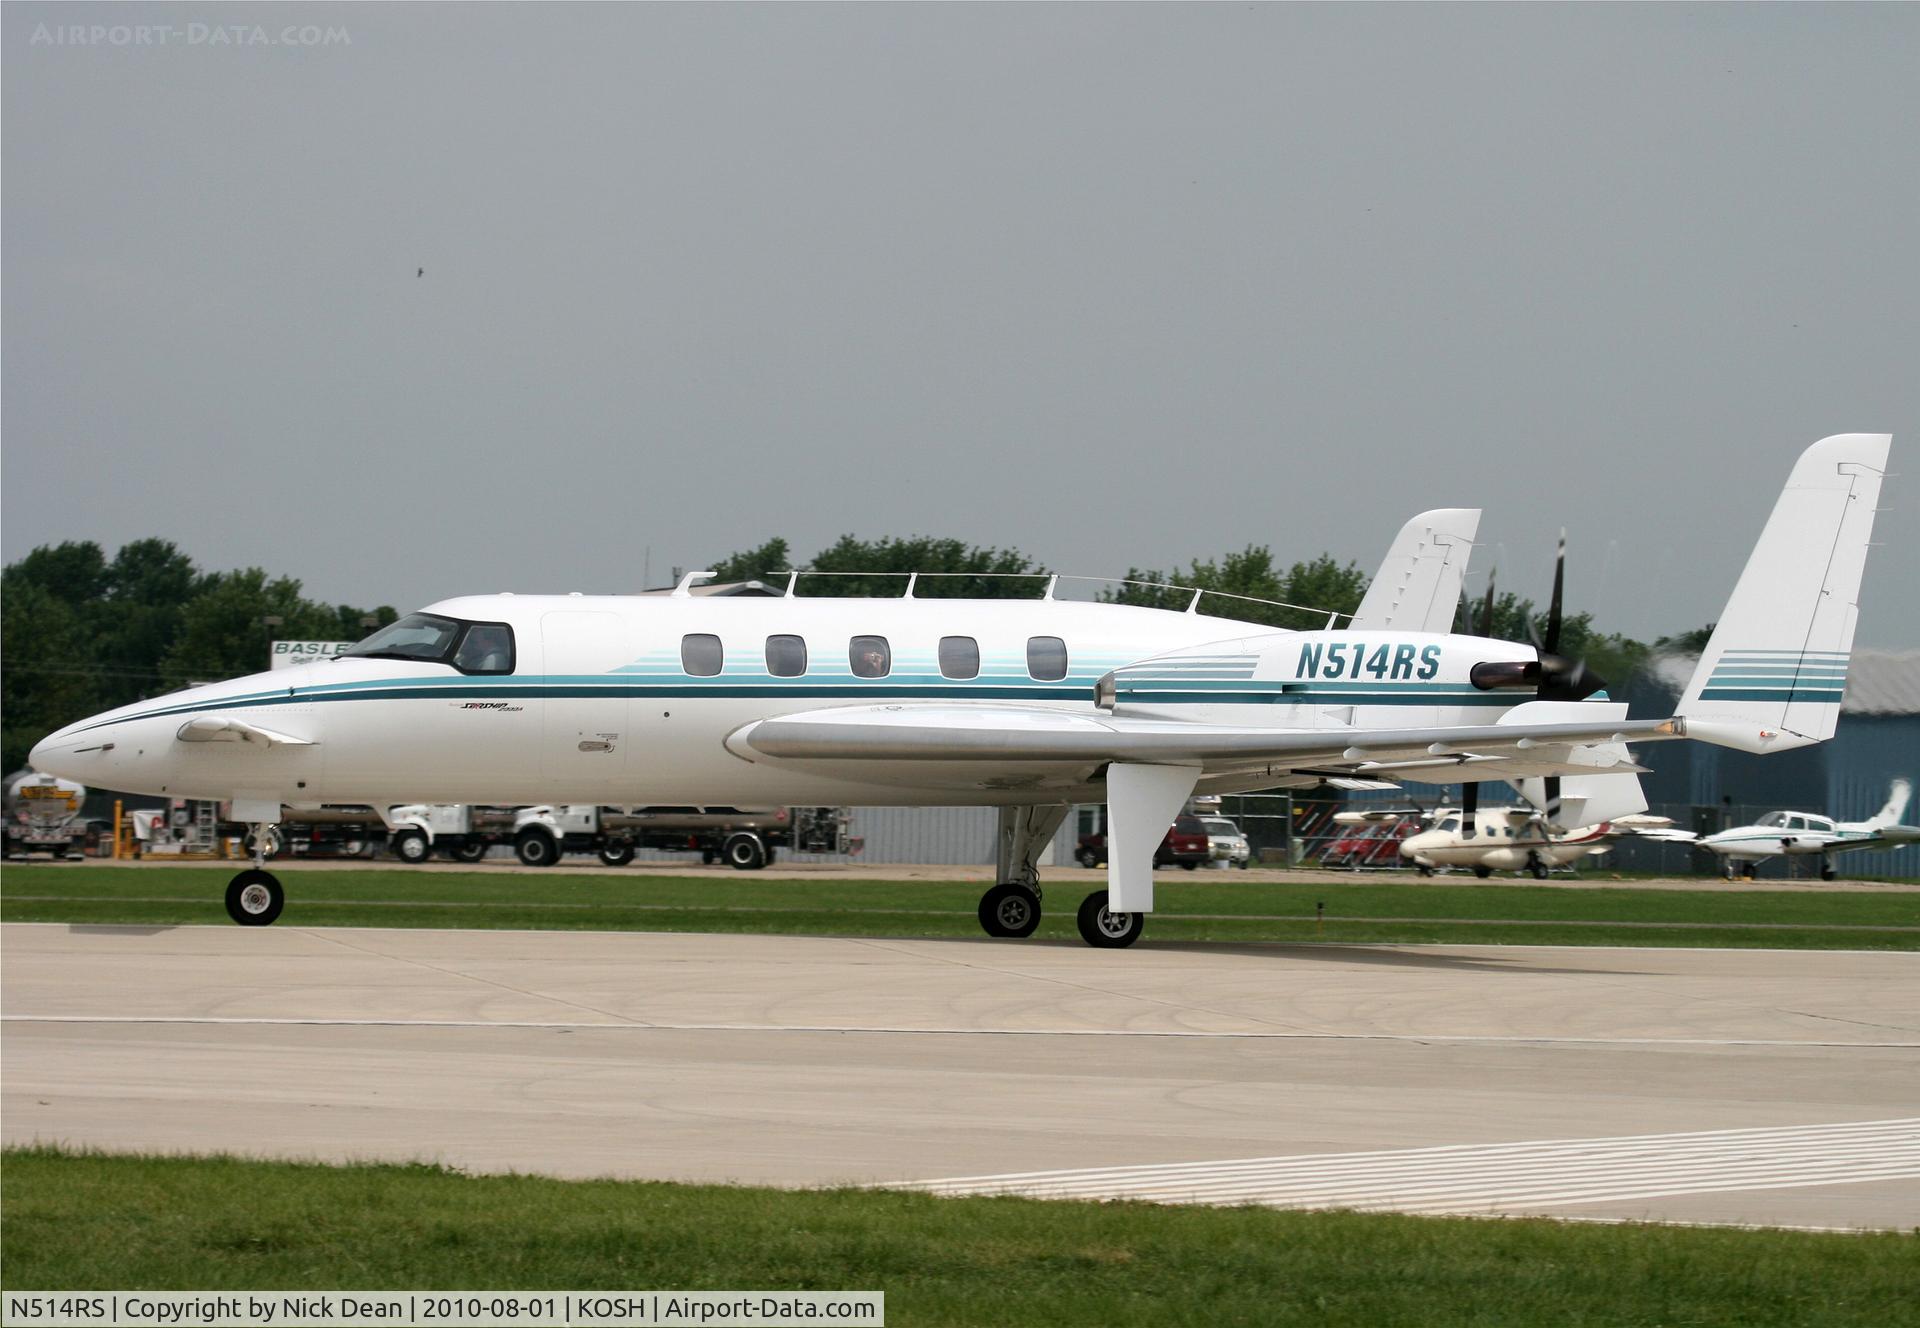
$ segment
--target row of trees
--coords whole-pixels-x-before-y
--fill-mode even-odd
[[[1036,597],[1043,593],[1045,568],[1017,551],[970,546],[959,540],[925,538],[864,541],[848,534],[804,563],[795,563],[788,540],[777,538],[712,564],[717,581],[758,580],[780,586],[795,565],[835,576],[800,578],[796,594],[900,596],[905,572],[943,573],[917,582],[914,594],[921,597]],[[1243,551],[1169,570],[1129,568],[1124,581],[1098,592],[1105,602],[1185,610],[1195,588],[1209,592],[1201,604],[1204,611],[1298,631],[1327,626],[1328,614],[1352,615],[1369,585],[1369,574],[1355,563],[1341,564],[1326,555],[1282,567],[1267,546],[1250,546]],[[1704,632],[1658,641],[1653,647],[1622,635],[1600,632],[1586,612],[1564,617],[1561,653],[1586,658],[1602,677],[1622,683],[1658,648],[1704,645]],[[1490,631],[1483,631],[1484,602],[1463,602],[1456,630],[1516,641],[1530,640],[1529,623],[1544,631],[1544,609],[1510,591],[1495,597]]]
[[[40,547],[0,573],[5,614],[1,632],[5,770],[18,769],[39,737],[79,717],[199,681],[234,676],[262,668],[270,639],[353,640],[396,618],[391,606],[371,610],[305,599],[299,581],[256,568],[203,572],[170,541],[146,538],[123,546],[110,560],[93,541]],[[1255,546],[1181,569],[1129,569],[1126,580],[1098,592],[1106,602],[1184,609],[1192,594],[1159,583],[1202,589],[1226,597],[1203,602],[1205,611],[1280,627],[1303,629],[1325,626],[1328,613],[1352,614],[1364,594],[1369,577],[1359,566],[1323,556],[1282,567],[1267,546]],[[929,537],[862,540],[848,534],[800,565],[835,576],[802,577],[797,594],[900,596],[906,572],[943,573],[917,582],[914,593],[922,597],[1033,598],[1043,593],[1045,568],[1021,552]],[[1703,644],[1705,630],[1648,644],[1596,630],[1587,612],[1566,617],[1562,652],[1583,657],[1615,685],[1623,684],[1655,649]],[[795,563],[788,540],[775,538],[711,564],[719,581],[763,580],[779,586]],[[1493,603],[1491,636],[1524,642],[1542,615],[1533,603],[1508,591]],[[1482,605],[1463,604],[1459,630],[1480,632]],[[1309,607],[1292,610],[1253,600]]]
[[[397,617],[391,606],[372,610],[318,603],[301,595],[301,582],[257,568],[204,572],[169,540],[143,539],[124,545],[111,557],[94,541],[42,546],[0,572],[0,706],[4,707],[0,736],[6,771],[20,768],[37,739],[75,719],[199,681],[236,676],[265,668],[270,639],[354,640]]]

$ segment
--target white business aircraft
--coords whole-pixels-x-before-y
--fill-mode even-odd
[[[1890,436],[1853,433],[1820,441],[1800,456],[1674,717],[1632,721],[1581,662],[1558,655],[1559,576],[1543,648],[1402,626],[1289,631],[1199,613],[1199,594],[1184,612],[1046,597],[1017,601],[928,598],[860,599],[798,597],[694,597],[685,580],[671,597],[490,596],[445,600],[381,630],[332,662],[197,687],[93,716],[47,737],[32,752],[35,767],[101,787],[232,801],[235,818],[255,824],[256,863],[227,888],[235,921],[263,925],[280,914],[285,893],[258,857],[259,836],[287,802],[998,806],[998,878],[979,909],[990,935],[1027,936],[1040,921],[1037,858],[1074,802],[1108,804],[1110,880],[1078,910],[1082,937],[1100,947],[1132,944],[1154,904],[1153,848],[1190,795],[1317,784],[1327,776],[1447,784],[1510,780],[1556,824],[1586,824],[1645,809],[1627,742],[1693,738],[1757,753],[1800,747],[1832,736],[1842,688],[1807,661],[1844,661]]]
[[[1704,837],[1682,830],[1655,832],[1652,837],[1693,843],[1718,855],[1744,864],[1750,878],[1761,860],[1776,857],[1819,856],[1821,879],[1832,880],[1838,874],[1828,860],[1830,854],[1866,849],[1888,850],[1920,841],[1920,827],[1899,824],[1912,792],[1909,780],[1897,779],[1891,785],[1888,801],[1874,816],[1856,822],[1840,822],[1822,815],[1793,811],[1772,811],[1752,825],[1733,827]]]
[[[1480,808],[1469,823],[1460,808],[1436,808],[1431,827],[1401,841],[1399,855],[1416,865],[1422,875],[1431,875],[1437,867],[1468,866],[1482,879],[1497,871],[1528,871],[1535,879],[1545,879],[1552,868],[1571,864],[1583,858],[1607,852],[1618,839],[1671,827],[1670,818],[1631,814],[1597,824],[1561,829],[1547,823],[1542,812],[1532,807]]]

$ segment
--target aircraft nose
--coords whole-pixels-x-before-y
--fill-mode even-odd
[[[71,725],[47,736],[33,746],[29,754],[29,764],[35,771],[63,778],[74,778],[72,772],[74,748],[80,744],[76,734],[77,725]]]

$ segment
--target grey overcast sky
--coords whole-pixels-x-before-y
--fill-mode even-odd
[[[1797,451],[1831,432],[1893,431],[1895,458],[1864,593],[1861,644],[1920,644],[1920,4],[1851,5],[65,6],[14,3],[4,10],[4,557],[63,539],[173,538],[207,568],[262,564],[329,600],[405,607],[477,590],[636,590],[650,547],[653,579],[783,533],[804,558],[842,534],[937,534],[1020,548],[1058,570],[1116,575],[1267,542],[1286,561],[1327,551],[1371,567],[1402,520],[1429,505],[1485,507],[1474,581],[1496,560],[1503,586],[1544,597],[1557,527],[1571,529],[1570,601],[1610,628],[1653,637],[1715,616]]]

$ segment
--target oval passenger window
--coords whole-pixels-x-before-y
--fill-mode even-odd
[[[691,676],[717,676],[722,670],[724,654],[721,639],[715,634],[688,634],[683,637],[681,654],[684,672]]]

